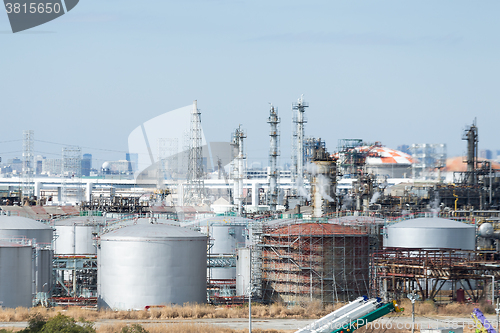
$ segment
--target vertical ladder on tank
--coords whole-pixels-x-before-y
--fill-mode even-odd
[[[251,225],[252,231],[252,245],[251,264],[252,276],[251,281],[251,285],[252,295],[256,298],[262,298],[262,250],[261,241],[263,230],[262,224],[260,221],[256,221]]]

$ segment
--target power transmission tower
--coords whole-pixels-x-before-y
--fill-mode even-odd
[[[24,130],[23,133],[23,166],[22,170],[23,174],[22,189],[22,194],[24,198],[29,198],[34,195],[33,186],[34,164],[34,130]]]
[[[196,99],[193,103],[193,109],[191,114],[190,135],[190,142],[188,166],[187,188],[184,194],[184,204],[196,204],[202,202],[204,195],[204,182],[203,178],[204,174],[203,165],[202,138],[201,117],[201,113],[197,107],[197,102]]]

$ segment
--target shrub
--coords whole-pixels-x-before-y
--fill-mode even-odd
[[[59,313],[48,321],[43,316],[38,313],[36,313],[30,317],[28,327],[20,332],[25,333],[95,333],[92,323],[84,321],[79,325],[74,319]]]
[[[123,327],[121,332],[124,333],[148,333],[148,331],[144,329],[141,325],[137,324],[134,324],[130,326]]]

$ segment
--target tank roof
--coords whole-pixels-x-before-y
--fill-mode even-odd
[[[11,229],[9,230],[30,229],[53,229],[49,226],[34,220],[28,218],[16,216],[10,216],[0,215],[0,230],[4,230]]]
[[[74,217],[66,219],[60,220],[55,221],[54,224],[56,226],[72,226],[76,224],[77,225],[96,225],[104,223],[104,217],[98,216],[80,216],[78,217]]]
[[[388,226],[388,228],[427,228],[432,229],[455,228],[474,228],[474,226],[470,225],[460,222],[448,219],[433,217],[429,218],[421,218],[411,219]]]
[[[181,239],[206,239],[207,236],[195,231],[180,227],[163,224],[139,224],[125,227],[110,232],[102,236],[100,240],[111,241],[121,240],[124,241],[158,240]]]
[[[293,224],[286,226],[267,232],[268,234],[305,235],[363,235],[367,232],[349,226],[345,226],[336,224],[320,223],[300,223],[298,224]]]

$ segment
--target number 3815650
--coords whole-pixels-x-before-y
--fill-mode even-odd
[[[25,14],[29,13],[33,14],[38,13],[48,13],[46,14],[54,13],[58,14],[61,10],[61,5],[58,3],[28,3],[30,4],[24,3],[23,4],[17,3],[5,3],[7,14],[16,13],[14,14],[25,13]]]

